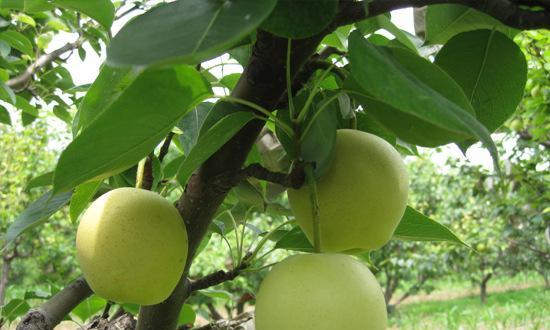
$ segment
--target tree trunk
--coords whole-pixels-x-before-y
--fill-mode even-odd
[[[486,275],[485,275],[482,280],[480,284],[480,295],[481,303],[484,304],[486,303],[487,297],[487,284],[488,282],[491,278],[493,274],[494,273],[490,273]]]
[[[9,278],[9,274],[11,267],[11,260],[8,260],[4,259],[2,265],[2,271],[0,279],[0,306],[3,306],[5,301],[5,296]]]

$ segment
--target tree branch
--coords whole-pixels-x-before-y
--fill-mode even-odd
[[[84,41],[84,39],[80,38],[78,40],[72,43],[68,43],[62,47],[47,54],[41,55],[29,66],[20,74],[8,80],[6,83],[7,86],[17,91],[25,90],[31,80],[32,76],[39,70],[44,67],[50,64],[57,59],[66,52],[71,51],[80,47]]]
[[[411,7],[422,7],[427,5],[442,4],[459,4],[473,8],[485,13],[499,20],[504,24],[515,28],[527,30],[532,29],[550,29],[550,12],[548,9],[540,11],[535,11],[522,8],[519,3],[512,2],[507,0],[375,0],[370,3],[367,14],[364,2],[354,2],[346,0],[342,6],[342,10],[333,24],[337,26],[347,25],[394,10]],[[530,7],[537,6],[537,4],[530,4]],[[521,5],[526,5],[522,2]]]
[[[261,164],[255,163],[246,167],[240,171],[239,175],[235,176],[234,179],[233,185],[237,184],[241,181],[251,177],[255,178],[269,182],[274,183],[290,188],[299,189],[303,185],[305,178],[303,168],[294,168],[290,173],[286,173],[274,172],[264,168]]]
[[[238,329],[239,326],[245,323],[252,321],[253,317],[253,314],[249,312],[246,312],[239,315],[231,320],[220,320],[201,327],[195,328],[192,330],[206,330],[227,329],[229,330],[234,329]]]
[[[168,153],[169,149],[172,139],[175,134],[174,132],[170,132],[165,139],[162,146],[161,146],[158,157],[159,161],[162,162],[164,158]]]
[[[66,287],[50,299],[37,309],[30,310],[18,325],[16,330],[51,330],[60,322],[64,319],[66,315],[80,303],[94,293],[84,279],[81,277]]]
[[[261,120],[255,120],[247,124],[230,140],[197,170],[188,181],[185,191],[178,203],[178,208],[186,224],[189,241],[188,257],[182,278],[174,291],[166,301],[158,305],[143,307],[140,311],[137,330],[174,330],[177,325],[177,320],[182,304],[189,295],[187,275],[196,251],[217,209],[224,199],[228,191],[225,187],[220,186],[219,177],[224,176],[231,178],[238,176],[249,152],[256,140],[264,124]],[[277,37],[262,31],[258,31],[257,38],[248,64],[232,94],[233,97],[237,97],[257,104],[267,109],[274,109],[286,89],[285,69],[286,63],[287,39]],[[321,34],[307,39],[297,40],[292,43],[291,56],[291,66],[292,78],[314,52],[325,34]]]
[[[244,270],[248,267],[248,263],[242,263],[232,270],[227,272],[222,270],[212,273],[201,278],[190,282],[188,288],[188,292],[190,293],[217,285],[227,281],[231,281],[241,274],[243,270]]]

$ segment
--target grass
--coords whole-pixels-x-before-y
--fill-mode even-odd
[[[540,286],[519,290],[512,290],[495,293],[490,293],[486,304],[482,306],[477,295],[441,301],[427,301],[400,306],[395,313],[391,315],[390,320],[391,329],[447,329],[451,330],[482,329],[550,329],[550,290]]]

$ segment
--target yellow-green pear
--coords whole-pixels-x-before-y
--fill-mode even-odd
[[[366,266],[348,255],[338,254],[308,254],[291,256],[273,267],[262,283],[256,298],[255,320],[256,330],[378,330],[385,329],[387,325],[387,316],[385,300],[380,287],[374,276]]]
[[[188,251],[188,240],[185,225],[177,209],[166,199],[154,192],[133,188],[119,188],[106,193],[93,202],[81,217],[76,239],[77,258],[85,278],[95,293],[108,300],[145,305],[157,304],[166,299],[176,286],[182,274]]]
[[[406,208],[409,183],[406,167],[398,152],[386,141],[374,135],[357,130],[344,129],[338,130],[332,163],[327,171],[317,182],[317,188],[320,218],[321,248],[322,252],[346,252],[378,249],[390,240]],[[307,184],[298,190],[288,189],[288,196],[290,205],[298,223],[310,241],[314,242],[313,226],[309,188]]]

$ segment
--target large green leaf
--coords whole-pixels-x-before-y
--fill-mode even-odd
[[[111,104],[117,100],[120,96],[135,80],[143,71],[143,69],[137,68],[115,68],[104,65],[96,79],[89,89],[86,95],[80,104],[79,111],[78,120],[75,124],[77,132],[81,128],[85,128],[91,124],[103,112],[108,109]]]
[[[218,55],[238,42],[255,29],[269,14],[276,4],[276,0],[228,0],[224,1],[216,0],[180,0],[174,2],[162,4],[131,21],[118,33],[112,41],[108,50],[108,62],[118,65],[147,65],[161,63],[180,63],[195,64]]]
[[[196,169],[236,134],[242,127],[256,117],[250,112],[235,112],[224,117],[203,134],[202,133],[192,150],[181,164],[176,176],[179,183],[185,185],[189,177],[192,173]]]
[[[69,9],[72,9],[83,13],[92,18],[101,24],[106,28],[110,28],[112,24],[114,19],[115,9],[113,3],[109,0],[49,0],[53,5]]]
[[[54,188],[55,192],[67,190],[92,179],[96,180],[110,176],[132,166],[149,153],[163,140],[180,118],[202,100],[210,94],[210,89],[200,75],[194,68],[186,66],[178,66],[171,68],[145,71],[112,102],[106,105],[106,109],[97,109],[102,113],[91,124],[76,137],[62,153],[54,174]]]
[[[214,105],[213,103],[205,102],[200,104],[192,111],[188,113],[181,119],[177,125],[177,127],[181,129],[182,133],[179,137],[179,141],[182,147],[185,154],[188,155],[196,143],[198,139],[202,124],[210,111]]]
[[[338,5],[338,0],[322,0],[314,1],[292,0],[278,0],[276,7],[268,18],[262,23],[261,28],[278,36],[295,39],[310,37],[322,31],[331,22],[337,11]]]
[[[43,11],[50,10],[54,7],[46,0],[0,0],[0,8],[5,9],[12,9],[29,13],[30,12],[38,12]]]
[[[18,299],[11,300],[1,308],[1,316],[11,322],[20,316],[25,314],[30,308],[30,305],[24,300]]]
[[[68,203],[71,197],[72,193],[71,191],[53,195],[51,190],[30,204],[14,221],[7,230],[6,239],[6,244],[12,241],[24,231],[44,221]]]
[[[84,183],[76,187],[71,199],[70,203],[69,212],[71,220],[74,224],[80,215],[91,201],[102,183],[102,179],[97,181],[92,181]]]
[[[514,112],[522,97],[527,77],[527,65],[525,57],[519,47],[501,32],[486,30],[475,31],[462,33],[449,40],[437,55],[435,63],[448,73],[464,90],[475,110],[477,119],[482,123],[492,132],[505,122]]]
[[[12,48],[16,49],[25,54],[34,57],[34,53],[32,44],[30,40],[24,35],[14,30],[8,30],[0,33],[0,39],[8,43]]]
[[[100,297],[93,295],[82,302],[75,307],[71,312],[71,313],[79,318],[81,322],[84,322],[102,310],[106,304],[106,300]]]
[[[469,246],[465,243],[447,227],[429,218],[412,208],[408,206],[399,224],[394,233],[393,238],[395,239],[417,241],[446,241]]]
[[[275,247],[277,249],[283,249],[296,251],[307,252],[315,252],[313,247],[304,233],[299,226],[295,226],[295,227],[283,236],[276,242]]]
[[[353,32],[350,37],[350,61],[353,68],[352,76],[362,88],[376,99],[398,110],[403,113],[420,119],[425,122],[453,133],[457,137],[464,137],[473,136],[481,140],[488,148],[493,158],[497,160],[497,151],[488,131],[467,109],[467,98],[465,103],[457,103],[458,99],[450,99],[450,92],[445,92],[444,88],[451,87],[460,89],[453,80],[434,64],[415,55],[411,56],[406,55],[408,51],[400,48],[393,48],[381,47],[370,44],[359,32]],[[436,89],[430,79],[445,85]],[[400,136],[400,132],[394,131],[396,135]],[[396,53],[401,59],[396,60]]]
[[[469,7],[453,4],[442,4],[429,6],[426,12],[426,42],[434,44],[443,44],[455,35],[464,32],[479,29],[496,29],[510,36],[515,35],[518,31],[509,27],[492,17]]]

